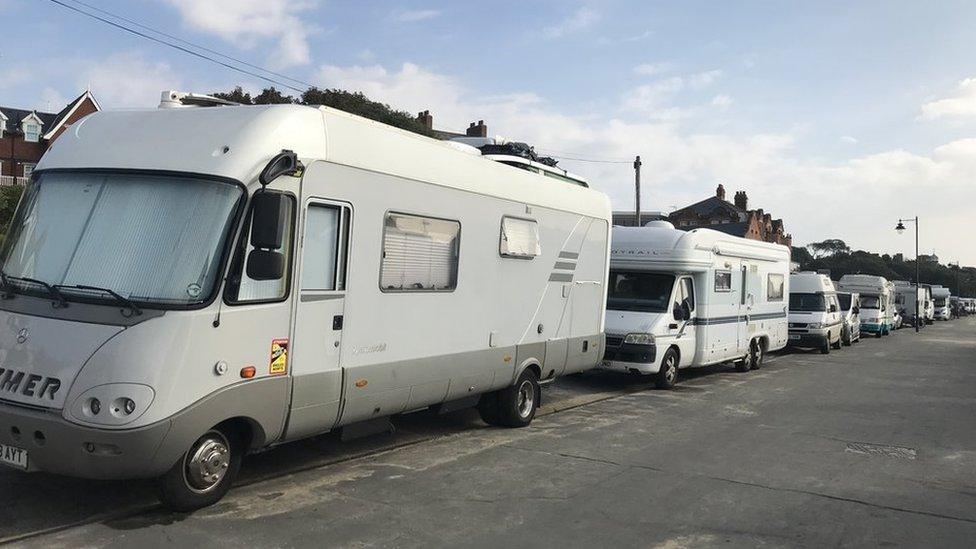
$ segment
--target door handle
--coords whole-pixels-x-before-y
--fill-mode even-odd
[[[343,326],[343,315],[335,315],[333,318],[333,322],[332,329],[336,331],[342,330]]]

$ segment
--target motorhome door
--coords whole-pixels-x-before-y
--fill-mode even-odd
[[[680,327],[674,342],[679,347],[681,363],[685,365],[695,364],[696,359],[697,339],[696,319],[697,315],[695,303],[696,299],[693,279],[687,275],[679,278],[674,293],[675,298],[672,308],[672,316],[674,312],[674,306],[681,308],[688,314],[688,318],[684,320],[672,320]]]
[[[346,283],[346,269],[352,210],[348,204],[313,198],[305,202],[302,217],[303,221],[299,249],[299,267],[297,279],[297,297],[292,328],[291,369],[293,378],[292,401],[286,437],[292,439],[328,430],[334,426],[339,417],[343,376],[339,361],[344,319],[344,303]]]

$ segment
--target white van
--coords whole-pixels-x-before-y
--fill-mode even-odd
[[[613,371],[655,375],[658,387],[669,388],[675,383],[679,369],[736,360],[741,371],[761,367],[766,353],[783,348],[787,338],[786,315],[790,253],[784,246],[740,238],[707,229],[679,231],[666,222],[654,222],[650,227],[613,227],[610,277],[606,317],[607,345],[601,368]]]
[[[839,291],[856,292],[860,294],[860,304],[861,330],[875,334],[878,337],[890,334],[895,325],[894,314],[894,285],[885,278],[880,276],[861,274],[847,274],[842,276],[836,286]]]
[[[937,285],[932,287],[932,294],[934,314],[934,319],[946,321],[951,319],[951,305],[950,301],[951,295],[950,289]]]
[[[916,285],[904,280],[893,281],[894,305],[901,315],[904,325],[924,327],[923,315],[919,315],[917,310],[921,303],[923,296],[923,292]],[[924,305],[922,309],[924,312]]]
[[[793,347],[817,348],[824,354],[829,353],[831,348],[840,349],[842,345],[843,318],[833,281],[827,275],[815,272],[803,272],[790,274],[789,291],[789,345]]]
[[[476,149],[431,139],[332,109],[278,105],[193,107],[96,113],[71,126],[41,160],[18,208],[3,249],[4,300],[0,301],[0,457],[12,467],[96,479],[159,478],[160,498],[173,509],[189,510],[217,502],[231,485],[245,453],[355,424],[359,433],[389,425],[388,416],[438,406],[445,410],[476,404],[487,423],[514,426],[528,425],[540,402],[539,384],[596,366],[601,357],[611,214],[609,199],[580,181],[565,181],[483,158]],[[166,107],[211,100],[164,92]]]

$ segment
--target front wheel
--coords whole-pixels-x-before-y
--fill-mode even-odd
[[[844,346],[848,346],[852,345],[853,339],[851,330],[845,329],[842,335],[841,341]]]
[[[669,348],[666,352],[662,360],[661,368],[655,377],[655,384],[658,389],[670,389],[675,385],[678,374],[679,359],[677,351],[673,348]]]
[[[157,480],[158,495],[162,503],[171,510],[182,512],[189,512],[214,504],[224,496],[232,485],[240,469],[244,451],[244,445],[236,433],[222,429],[211,429],[192,444],[190,448],[173,466],[169,471]]]
[[[761,369],[764,363],[764,355],[765,357],[764,346],[760,340],[756,339],[751,342],[750,349],[749,361],[752,369],[756,370]]]
[[[830,353],[830,349],[829,334],[828,335],[825,339],[820,349],[820,353],[825,355]]]

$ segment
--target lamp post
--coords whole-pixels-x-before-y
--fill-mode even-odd
[[[920,299],[919,257],[918,248],[918,218],[916,215],[914,218],[904,219],[899,219],[895,230],[901,235],[906,229],[904,223],[909,222],[914,223],[915,231],[915,255],[916,277],[915,275],[916,288],[915,329],[916,333],[920,331],[920,308],[921,304]]]

